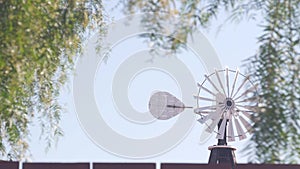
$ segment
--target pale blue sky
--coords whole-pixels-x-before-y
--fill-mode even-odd
[[[204,144],[198,144],[202,126],[196,123],[192,130],[182,142],[173,149],[161,155],[152,158],[138,159],[125,158],[111,154],[95,145],[87,136],[81,128],[76,115],[73,99],[72,88],[72,82],[69,82],[63,90],[61,100],[65,103],[68,113],[63,114],[61,125],[65,133],[56,146],[51,149],[48,153],[45,153],[44,144],[38,140],[38,125],[33,127],[32,139],[31,143],[32,161],[39,162],[49,161],[58,162],[188,162],[207,163],[209,155],[207,147],[217,143],[213,137]],[[218,21],[213,21],[209,30],[202,30],[202,33],[206,36],[217,52],[220,61],[223,67],[227,66],[232,69],[239,67],[243,71],[242,61],[255,53],[257,49],[257,41],[256,37],[261,33],[261,29],[255,24],[258,22],[248,21],[241,22],[240,24],[228,23],[222,26],[221,30],[218,32],[220,24],[223,24],[226,17],[226,13],[220,13]],[[154,136],[159,134],[169,127],[167,124],[172,124],[172,120],[164,124],[160,124],[161,130],[151,130],[145,126],[136,130],[135,125],[123,119],[114,109],[113,104],[110,99],[103,98],[103,93],[109,97],[110,92],[105,89],[109,88],[112,76],[124,58],[118,57],[121,53],[126,57],[134,51],[145,47],[135,38],[130,38],[111,49],[111,58],[98,74],[95,83],[100,87],[94,91],[101,94],[95,94],[98,106],[103,108],[105,112],[110,110],[112,114],[102,114],[103,117],[110,126],[119,132],[129,137],[136,137],[145,138]],[[149,97],[149,92],[158,88],[167,90],[175,95],[180,95],[180,90],[172,78],[158,71],[149,71],[140,74],[134,79],[129,87],[128,94],[129,99],[133,107],[141,111],[146,111]],[[204,69],[200,62],[195,61],[190,52],[186,52],[181,55],[192,57],[179,57],[183,62],[189,66],[194,77],[198,81],[203,81]],[[246,157],[242,156],[241,150],[247,141],[231,143],[238,148],[236,154],[238,162],[246,162]],[[117,10],[110,12],[110,16],[117,20],[124,16]],[[150,79],[156,83],[152,84],[144,82]],[[120,124],[128,124],[126,128],[120,126]],[[101,78],[105,79],[106,83],[101,83]]]

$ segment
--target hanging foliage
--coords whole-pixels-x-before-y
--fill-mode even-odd
[[[83,32],[87,29],[91,29],[93,24],[101,27],[103,23],[103,13],[101,0],[33,0],[0,0],[0,122],[0,151],[3,157],[9,152],[16,159],[23,159],[28,156],[28,137],[30,133],[28,129],[30,124],[34,118],[38,118],[41,128],[42,136],[46,141],[49,146],[63,134],[59,124],[62,112],[62,109],[57,99],[61,86],[65,83],[67,75],[73,64],[73,58],[80,51]]]

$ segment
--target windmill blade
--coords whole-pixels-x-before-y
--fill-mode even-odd
[[[253,97],[250,97],[240,101],[236,101],[236,103],[240,103],[251,102],[258,102],[259,100],[259,98],[255,96],[251,96]]]
[[[222,88],[222,89],[224,93],[225,96],[226,94],[222,81],[221,83],[221,79],[220,79],[218,71],[215,69],[215,73],[216,75],[221,88]]]
[[[241,95],[236,98],[233,99],[237,100],[242,97],[248,94],[248,93],[252,93],[257,91],[256,90],[257,85],[255,85],[250,88],[244,91]]]
[[[205,75],[205,77],[209,82],[215,89],[217,91],[220,93],[222,93],[220,91],[211,80],[209,77],[210,76]]]
[[[214,96],[216,96],[216,94],[211,91],[198,83],[197,82],[198,87],[209,93]]]
[[[195,113],[200,114],[200,112],[210,109],[216,110],[215,112],[208,114],[210,115],[205,116],[198,120],[199,122],[203,124],[204,123],[209,119],[215,120],[216,119],[220,119],[222,114],[223,114],[222,109],[221,111],[221,106],[223,106],[219,103],[224,101],[222,100],[226,98],[225,97],[224,94],[220,93],[216,94],[216,100],[217,104],[212,106],[208,106],[196,108],[194,111]]]
[[[227,121],[227,119],[222,119],[222,122],[219,128],[218,133],[216,137],[218,139],[223,139],[225,134],[226,125]]]
[[[201,100],[208,101],[216,101],[214,99],[203,97],[198,96],[194,96],[194,98]]]
[[[210,118],[212,119],[212,123],[211,124],[207,126],[206,131],[210,133],[212,133],[216,127],[218,123],[222,116],[222,115],[224,112],[221,108],[217,108],[216,112],[216,116],[215,114],[214,118]]]
[[[194,112],[197,114],[201,114],[202,111],[209,110],[215,110],[223,104],[223,102],[226,98],[224,94],[220,93],[216,94],[216,100],[212,100],[212,101],[216,101],[217,103],[216,105],[208,106],[201,107],[194,109]],[[199,97],[197,96],[196,96],[197,98]]]
[[[240,89],[244,86],[247,81],[248,79],[249,81],[249,76],[248,76],[246,77],[245,77],[243,81],[240,86],[239,86],[237,90],[233,96],[232,98],[236,98],[234,97],[239,93]]]
[[[249,119],[251,120],[252,119],[251,116],[250,112],[253,112],[251,111],[241,111],[241,110],[239,111]]]
[[[233,126],[232,117],[229,119],[228,126],[228,141],[235,141],[234,130]]]
[[[217,105],[214,105],[210,106],[201,107],[194,109],[194,112],[198,114],[199,113],[202,111],[207,110],[215,110],[217,107]]]
[[[223,104],[223,103],[226,98],[226,96],[225,95],[221,93],[217,93],[216,96],[216,101],[218,105]]]
[[[248,132],[249,131],[252,129],[252,125],[241,116],[239,116],[239,118],[241,122]]]
[[[235,118],[234,121],[235,121],[235,125],[237,130],[237,135],[238,133],[239,140],[242,140],[246,138],[246,136],[238,120],[238,119]]]
[[[237,107],[242,108],[243,108],[252,112],[257,112],[257,106],[253,106],[245,105],[236,104]]]
[[[209,114],[208,116],[203,116],[199,119],[197,121],[202,124],[204,124],[208,119],[209,121],[209,116],[208,118]]]
[[[212,111],[198,111],[200,112],[195,112],[195,114],[203,115],[204,114],[211,114],[215,112]]]
[[[202,116],[200,119],[196,120],[202,124],[206,122],[207,120],[211,119],[212,120],[217,119],[219,115],[218,114],[216,110],[215,112],[213,112],[207,115],[208,116]]]
[[[234,80],[231,92],[230,97],[232,97],[232,95],[233,95],[236,83],[239,73],[239,71],[237,68],[236,73],[234,79]]]
[[[227,97],[229,97],[229,71],[228,73],[229,70],[230,69],[226,68],[226,82],[227,90],[228,94],[227,92]]]
[[[149,110],[154,117],[160,120],[166,120],[171,118],[181,113],[186,108],[184,104],[178,99],[174,96],[167,92],[162,92],[161,91],[154,93],[151,97],[149,103]]]

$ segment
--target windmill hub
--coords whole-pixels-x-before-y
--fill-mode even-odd
[[[228,100],[227,99],[226,105],[229,107],[233,106],[232,105],[232,101]]]
[[[230,99],[232,98],[227,98],[225,101],[225,107],[228,109],[230,109],[234,107],[234,100]]]

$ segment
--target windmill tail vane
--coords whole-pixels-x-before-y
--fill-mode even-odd
[[[167,120],[171,118],[176,116],[184,111],[184,109],[189,108],[194,108],[190,106],[185,106],[185,104],[181,102],[181,101],[171,94],[167,92],[162,91],[158,91],[158,92],[153,93],[150,98],[150,100],[148,106],[149,109],[151,114],[156,118],[160,120]]]

